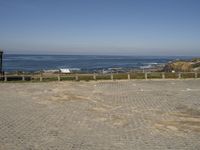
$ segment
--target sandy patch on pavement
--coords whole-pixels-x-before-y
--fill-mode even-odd
[[[174,112],[170,113],[170,117],[174,118],[169,120],[157,122],[155,125],[156,128],[160,130],[169,130],[173,131],[190,132],[200,132],[200,110],[192,108],[190,108],[186,106],[179,106],[181,107],[177,107],[178,112]]]

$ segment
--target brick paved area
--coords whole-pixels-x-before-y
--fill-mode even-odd
[[[156,80],[152,81],[116,81],[94,82],[64,82],[34,83],[0,83],[0,149],[3,150],[95,150],[154,150],[159,149],[163,150],[168,149],[179,150],[196,150],[200,149],[200,80],[173,80],[159,81]]]

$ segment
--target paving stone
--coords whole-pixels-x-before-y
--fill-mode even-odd
[[[129,81],[66,82],[28,83],[4,83],[0,84],[0,150],[95,150],[154,150],[159,149],[163,150],[167,149],[176,150],[196,150],[200,149],[200,80],[131,80]]]

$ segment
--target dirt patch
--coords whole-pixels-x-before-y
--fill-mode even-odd
[[[126,117],[118,116],[114,116],[116,115],[109,117],[98,117],[94,120],[96,121],[103,122],[109,125],[110,126],[117,128],[124,127],[128,125],[128,123],[129,123],[127,118]]]
[[[93,112],[107,112],[107,109],[104,107],[94,107],[89,109],[88,110],[88,111]]]
[[[111,122],[113,126],[118,127],[126,127],[124,126],[128,125],[128,121],[127,118],[119,116],[112,116],[110,120],[110,122]]]
[[[90,98],[86,96],[72,94],[70,93],[66,94],[60,94],[52,96],[50,99],[51,100],[59,102],[72,101],[81,101],[90,100]]]
[[[111,111],[113,108],[112,106],[107,105],[100,103],[98,103],[95,107],[89,108],[88,111],[92,112],[103,113]],[[94,101],[92,102],[96,103],[98,102]]]
[[[155,126],[157,129],[162,130],[180,131],[185,132],[189,132],[191,131],[196,132],[200,132],[200,111],[198,109],[190,108],[186,106],[180,106],[175,109],[178,111],[171,113],[169,117],[173,119],[170,120],[162,121],[156,123]]]
[[[191,108],[184,105],[182,105],[177,107],[176,106],[176,110],[179,112],[175,113],[174,114],[174,115],[182,117],[191,117],[195,118],[195,117],[199,118],[200,116],[200,110],[198,109]]]
[[[155,127],[160,130],[167,130],[176,131],[189,132],[191,131],[196,132],[200,132],[200,120],[194,120],[196,121],[188,120],[182,121],[178,121],[172,120],[174,121],[165,121],[159,122],[155,124]]]

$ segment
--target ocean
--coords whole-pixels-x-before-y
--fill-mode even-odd
[[[152,66],[153,65],[158,65],[167,63],[170,61],[177,59],[191,59],[191,57],[179,56],[109,56],[87,55],[23,55],[5,54],[3,58],[3,70],[7,72],[20,71],[31,72],[45,70],[54,70],[62,68],[66,68],[83,71],[94,71],[105,70],[111,68],[137,69],[144,68],[148,68]]]

